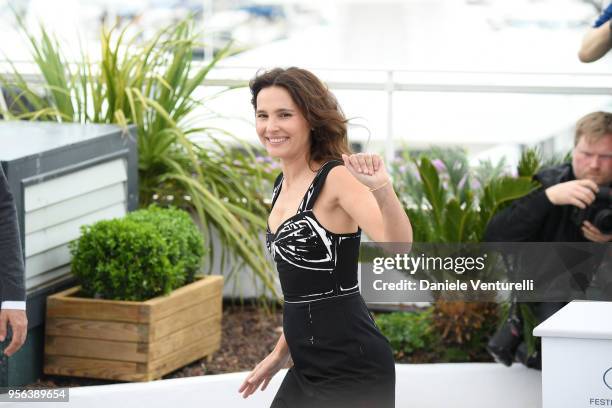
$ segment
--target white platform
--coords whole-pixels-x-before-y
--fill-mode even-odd
[[[534,335],[541,337],[580,339],[595,339],[612,340],[612,320],[608,317],[612,315],[612,302],[596,301],[573,301],[561,309],[539,325],[534,330]]]
[[[396,408],[421,408],[448,407],[457,408],[541,408],[541,379],[540,372],[516,365],[509,368],[494,363],[456,363],[452,364],[396,364],[397,383],[396,394]],[[117,408],[121,407],[174,408],[194,407],[203,408],[256,408],[268,407],[284,375],[284,371],[276,375],[266,391],[258,391],[247,399],[242,399],[237,390],[247,372],[154,381],[146,383],[130,383],[70,388],[70,403],[7,403],[1,405],[6,406],[41,408],[45,406],[92,408]]]
[[[610,358],[612,347],[612,302],[592,301],[572,301],[534,329],[534,335],[542,337],[543,408],[565,408],[610,406],[612,399],[612,362]]]

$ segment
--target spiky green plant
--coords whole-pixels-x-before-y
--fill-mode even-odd
[[[482,240],[487,224],[496,213],[516,199],[532,191],[537,185],[531,179],[531,175],[539,166],[539,159],[528,151],[522,158],[524,176],[513,177],[509,175],[502,174],[482,180],[487,184],[481,184],[478,179],[478,170],[469,168],[465,150],[456,150],[434,149],[413,161],[418,175],[413,183],[419,187],[407,191],[408,194],[414,194],[413,199],[403,199],[405,203],[421,203],[417,206],[413,205],[406,206],[406,210],[412,222],[415,242],[428,243],[476,243]],[[448,347],[462,346],[482,351],[487,338],[498,321],[498,305],[493,302],[470,302],[437,300],[433,307],[435,319],[434,329]],[[430,279],[440,281],[448,277],[441,271],[430,272]],[[503,165],[490,163],[484,166],[502,173]]]
[[[40,72],[42,83],[33,84],[25,79],[14,66],[11,75],[0,76],[0,82],[9,91],[12,104],[1,114],[6,118],[85,123],[112,123],[124,126],[135,125],[139,155],[139,194],[141,206],[147,205],[157,197],[173,198],[197,216],[203,229],[210,255],[214,256],[212,233],[217,232],[223,250],[222,258],[238,256],[235,265],[246,264],[271,292],[276,294],[270,262],[266,258],[259,234],[265,229],[266,205],[262,197],[274,176],[258,165],[252,148],[242,142],[239,161],[233,150],[217,138],[220,130],[206,127],[206,120],[211,114],[206,108],[206,100],[198,99],[193,95],[220,59],[230,53],[229,46],[222,50],[207,64],[197,65],[192,58],[193,49],[199,45],[193,27],[193,19],[189,18],[159,30],[150,40],[140,42],[138,33],[128,37],[126,29],[114,28],[102,31],[100,39],[101,55],[96,60],[82,51],[80,62],[72,63],[65,58],[62,47],[55,38],[42,27],[39,36],[27,30],[22,20],[18,18],[18,22],[29,43],[33,59]],[[195,133],[206,134],[208,143],[206,148],[192,142],[189,137]]]
[[[403,198],[404,203],[420,203],[420,205],[406,205],[406,210],[413,224],[415,242],[455,243],[464,242],[481,242],[485,229],[492,216],[514,200],[532,191],[538,185],[530,179],[541,163],[532,151],[527,151],[520,160],[524,167],[519,169],[519,177],[502,174],[488,180],[487,184],[480,184],[474,174],[477,170],[468,168],[465,152],[456,151],[451,155],[439,149],[423,155],[414,161],[417,176],[409,176],[417,179],[412,183],[419,186],[411,190],[406,190],[405,194],[414,195],[413,200]],[[406,174],[396,174],[396,178],[402,181]],[[492,169],[500,166],[489,164]]]

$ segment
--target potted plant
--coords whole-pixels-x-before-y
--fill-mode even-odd
[[[121,219],[105,220],[82,228],[82,236],[71,244],[72,271],[81,284],[53,295],[47,299],[44,373],[51,374],[130,381],[150,381],[214,352],[220,345],[223,277],[219,276],[196,276],[204,253],[202,236],[186,211],[175,209],[164,209],[153,206],[132,213]]]

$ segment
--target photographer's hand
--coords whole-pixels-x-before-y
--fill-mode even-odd
[[[588,179],[580,179],[557,184],[546,189],[544,192],[553,205],[572,205],[581,209],[585,209],[589,205],[595,200],[595,195],[599,189],[596,183]]]
[[[612,241],[612,234],[606,235],[607,234],[602,234],[600,230],[589,222],[585,220],[581,228],[584,236],[589,240],[594,242],[603,243]]]

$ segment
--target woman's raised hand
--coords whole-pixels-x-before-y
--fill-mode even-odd
[[[254,393],[261,384],[261,391],[265,390],[274,375],[288,363],[290,356],[289,352],[282,356],[278,355],[280,353],[272,352],[258,364],[255,367],[249,374],[241,386],[238,391],[245,398]]]
[[[343,154],[342,158],[346,167],[352,175],[371,190],[374,190],[388,182],[390,179],[385,167],[382,158],[377,154],[363,153],[349,155]]]

